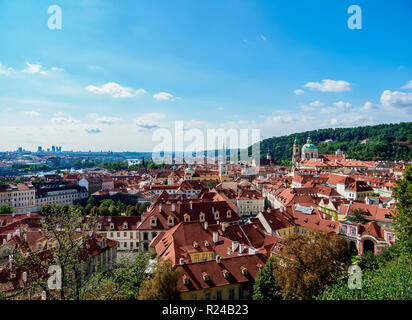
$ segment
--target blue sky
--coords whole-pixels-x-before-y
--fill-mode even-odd
[[[1,0],[0,8],[0,150],[13,150],[20,146],[33,151],[39,146],[61,145],[65,150],[151,151],[153,147],[152,134],[158,128],[173,128],[174,120],[184,121],[185,128],[260,129],[262,138],[327,127],[345,127],[412,120],[412,2],[407,0],[380,1],[262,0],[175,0],[117,1],[93,0],[71,1],[21,0],[9,1]],[[348,6],[358,4],[362,10],[362,30],[352,30],[347,27]],[[62,30],[48,29],[48,7],[55,4],[62,8]]]

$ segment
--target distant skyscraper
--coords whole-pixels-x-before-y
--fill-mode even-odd
[[[38,146],[38,148],[37,152],[42,152],[42,147],[40,146]]]
[[[54,146],[52,146],[52,152],[55,152],[56,151],[56,147]]]

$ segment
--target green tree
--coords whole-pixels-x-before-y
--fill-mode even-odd
[[[86,222],[81,213],[76,206],[52,206],[48,211],[48,215],[44,223],[38,225],[42,236],[49,244],[53,242],[53,246],[49,246],[47,250],[33,251],[27,240],[24,229],[21,239],[21,241],[17,242],[13,250],[13,256],[12,267],[22,271],[27,272],[27,280],[21,294],[31,291],[45,291],[47,299],[59,299],[64,300],[69,299],[80,300],[80,290],[84,283],[84,277],[82,276],[83,262],[89,258],[89,254],[86,245],[96,230],[97,223],[94,217],[89,217]],[[61,290],[54,290],[48,287],[48,282],[49,276],[48,270],[51,265],[58,265],[61,269]],[[84,229],[86,223],[88,232],[79,233],[79,230]]]
[[[216,187],[216,185],[217,185],[215,181],[208,181],[206,185],[206,186],[208,189],[212,189]]]
[[[126,208],[126,207],[123,202],[119,199],[117,203],[117,210],[119,214],[124,212]]]
[[[302,300],[307,300],[319,294],[326,284],[335,276],[341,275],[348,267],[350,260],[346,239],[338,235],[332,235],[321,232],[316,232],[312,235],[293,235],[287,238],[283,243],[281,254],[276,256],[276,263],[274,266],[274,274],[280,288],[283,299]]]
[[[362,276],[361,289],[350,289],[348,285],[348,274],[342,279],[336,279],[336,283],[329,287],[315,299],[322,300],[408,300],[412,299],[412,264],[410,255],[402,255],[390,261],[386,264],[376,269],[370,269],[362,270]]]
[[[141,287],[139,291],[138,300],[179,300],[179,293],[177,290],[177,282],[179,279],[181,271],[180,268],[174,269],[170,260],[169,259],[157,261],[154,267],[156,271],[151,279],[147,279],[143,282]]]
[[[2,205],[1,207],[0,205],[0,214],[10,214],[14,212],[14,211],[10,206],[6,205]]]
[[[352,221],[356,223],[366,224],[368,222],[366,218],[365,217],[365,212],[360,209],[356,209],[350,212],[352,213],[349,215],[348,216],[348,220]]]
[[[397,241],[401,246],[405,252],[412,253],[412,165],[408,165],[406,171],[404,172],[403,179],[397,181],[394,190],[394,196],[396,200],[396,213],[394,219],[393,225],[396,232]]]
[[[101,207],[108,207],[108,208],[116,204],[115,203],[112,199],[105,199],[101,201],[100,206]]]
[[[87,201],[87,204],[91,206],[92,206],[92,207],[97,205],[95,198],[92,196],[90,196]]]
[[[259,271],[254,284],[253,289],[253,300],[273,300],[280,299],[279,289],[274,274],[274,270],[273,263],[274,265],[274,260],[271,256],[267,261],[265,265]]]
[[[127,299],[131,300],[137,297],[142,283],[146,278],[146,269],[149,265],[150,255],[139,252],[132,263],[129,262],[127,257],[122,259],[113,269],[105,273],[97,272],[88,280],[86,285],[83,286],[81,293],[82,299],[89,300],[123,300]]]

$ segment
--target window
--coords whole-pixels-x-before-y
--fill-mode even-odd
[[[234,300],[234,297],[235,293],[234,288],[230,288],[229,291],[229,300]]]
[[[220,290],[218,290],[216,294],[216,300],[222,300],[222,291]]]
[[[244,298],[244,289],[241,287],[239,287],[239,300],[243,300]]]
[[[205,296],[205,300],[211,300],[211,296],[210,293],[206,293]]]

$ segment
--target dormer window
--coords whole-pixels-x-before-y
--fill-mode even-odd
[[[241,269],[240,267],[242,275],[246,276],[248,273],[248,271],[246,267],[242,266],[241,265]]]
[[[232,211],[228,210],[226,216],[228,217],[226,218],[231,218],[232,217],[231,212]]]
[[[168,225],[174,225],[174,217],[170,216],[168,218]]]
[[[196,248],[200,247],[199,246],[198,242],[196,241],[193,242],[193,247]]]
[[[190,222],[190,216],[187,214],[185,214],[184,217],[184,222]]]
[[[225,279],[228,279],[230,275],[229,271],[227,270],[223,270],[222,273],[223,271],[223,275]]]
[[[100,230],[102,229],[102,225],[100,223],[97,225],[97,229]]]
[[[189,276],[188,278],[186,274],[184,276],[183,274],[183,279],[184,285],[188,285],[190,282]]]
[[[205,215],[202,211],[199,216],[199,218],[200,222],[204,222],[205,220]]]
[[[215,220],[219,220],[220,216],[219,211],[216,211],[214,215]]]
[[[156,217],[152,217],[154,218],[151,218],[151,226],[156,226],[157,225],[157,221]]]
[[[110,230],[114,230],[114,223],[110,223]]]
[[[207,247],[211,246],[210,245],[210,243],[209,242],[205,240],[204,242],[204,246]]]
[[[205,272],[203,272],[202,275],[204,281],[209,281],[210,280],[210,276]]]
[[[128,224],[126,221],[123,225],[123,229],[126,230],[128,229]]]

